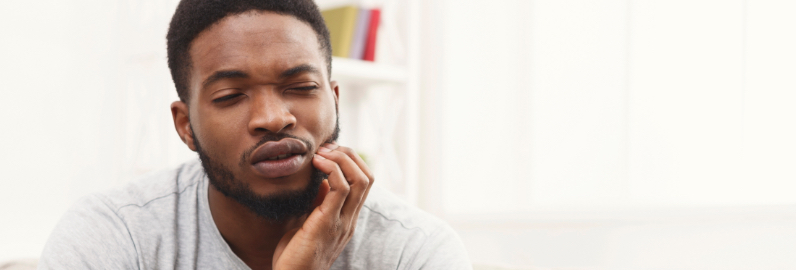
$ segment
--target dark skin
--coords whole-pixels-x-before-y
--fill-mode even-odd
[[[227,17],[204,31],[192,42],[189,52],[193,63],[190,79],[190,98],[188,102],[176,101],[171,106],[175,127],[181,138],[191,150],[196,151],[191,130],[207,154],[231,170],[238,179],[247,183],[254,192],[260,195],[267,195],[282,191],[298,191],[308,186],[312,165],[330,176],[322,182],[314,210],[308,215],[277,223],[263,219],[236,201],[223,195],[211,185],[208,194],[211,213],[220,233],[238,257],[253,269],[329,269],[353,235],[358,215],[373,182],[373,177],[366,165],[352,149],[334,144],[324,144],[334,131],[339,87],[335,81],[330,81],[316,35],[310,26],[293,17],[269,12],[248,12]],[[241,163],[241,156],[267,133],[284,133],[299,137],[311,143],[309,152],[301,159],[301,166],[297,172],[279,177],[267,178],[247,164]]]

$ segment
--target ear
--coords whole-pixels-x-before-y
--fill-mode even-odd
[[[331,88],[333,93],[336,106],[337,107],[339,99],[339,85],[337,81],[332,80],[331,82],[330,80],[330,88]]]
[[[187,106],[184,102],[180,101],[176,101],[171,104],[171,110],[174,124],[175,128],[181,139],[192,151],[196,151],[196,147],[194,141],[191,126],[189,115],[189,111]]]

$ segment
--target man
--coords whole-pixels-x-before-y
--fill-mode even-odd
[[[387,192],[376,187],[371,189],[374,177],[363,160],[351,149],[336,145],[338,85],[329,79],[331,68],[331,50],[328,31],[313,0],[182,0],[172,19],[167,37],[169,65],[180,99],[170,105],[175,126],[180,137],[190,149],[198,153],[200,161],[189,162],[176,169],[146,177],[119,190],[86,198],[73,207],[62,219],[49,239],[40,261],[40,269],[470,269],[466,253],[456,234],[442,221],[402,203]]]

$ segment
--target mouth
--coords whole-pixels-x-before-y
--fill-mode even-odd
[[[283,154],[273,157],[268,158],[264,161],[268,161],[279,160],[285,159],[289,157],[292,157],[299,154]]]
[[[278,141],[267,142],[256,149],[252,154],[250,159],[255,173],[265,178],[278,178],[294,174],[300,170],[307,157],[308,150],[306,145],[302,142],[298,140],[290,138],[286,138]]]

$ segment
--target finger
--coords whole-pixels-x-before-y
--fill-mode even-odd
[[[341,215],[348,217],[354,217],[363,200],[363,196],[369,185],[369,180],[356,163],[346,154],[340,151],[332,150],[321,146],[317,154],[337,163],[342,171],[344,176],[350,187],[350,191],[343,207]]]
[[[359,207],[356,211],[354,215],[358,216],[362,206],[367,199],[370,190],[372,186],[375,181],[375,179],[369,168],[363,159],[352,149],[348,147],[340,146],[331,143],[323,146],[328,148],[343,152],[351,158],[360,168],[363,172],[367,176],[369,181],[368,186],[363,196]]]
[[[369,168],[365,162],[353,149],[332,143],[328,143],[323,146],[325,147],[342,152],[349,156],[360,168],[367,176],[369,180],[368,186],[361,200],[352,217],[351,225],[348,225],[352,228],[356,228],[357,221],[361,210],[368,197],[373,184],[375,179]]]
[[[369,193],[370,189],[375,181],[375,178],[371,172],[369,168],[365,162],[353,149],[346,147],[330,143],[327,143],[324,147],[342,152],[349,156],[360,168],[365,175],[367,176],[369,181],[367,190],[365,192],[362,202],[363,204]]]
[[[370,180],[372,182],[374,179],[374,177],[365,161],[352,149],[348,147],[340,146],[330,143],[328,143],[323,146],[325,147],[334,150],[340,151],[344,153],[350,157],[360,168]]]
[[[338,164],[320,155],[316,154],[313,159],[313,165],[318,169],[328,175],[327,180],[330,188],[319,208],[324,214],[331,215],[339,215],[348,195],[350,191],[350,186],[345,180],[345,178]]]
[[[354,214],[354,220],[353,218],[352,226],[356,227],[356,222],[358,218],[360,212],[364,205],[365,201],[366,201],[373,183],[373,181],[370,181],[370,183],[364,193],[362,197],[361,201],[356,210]]]

